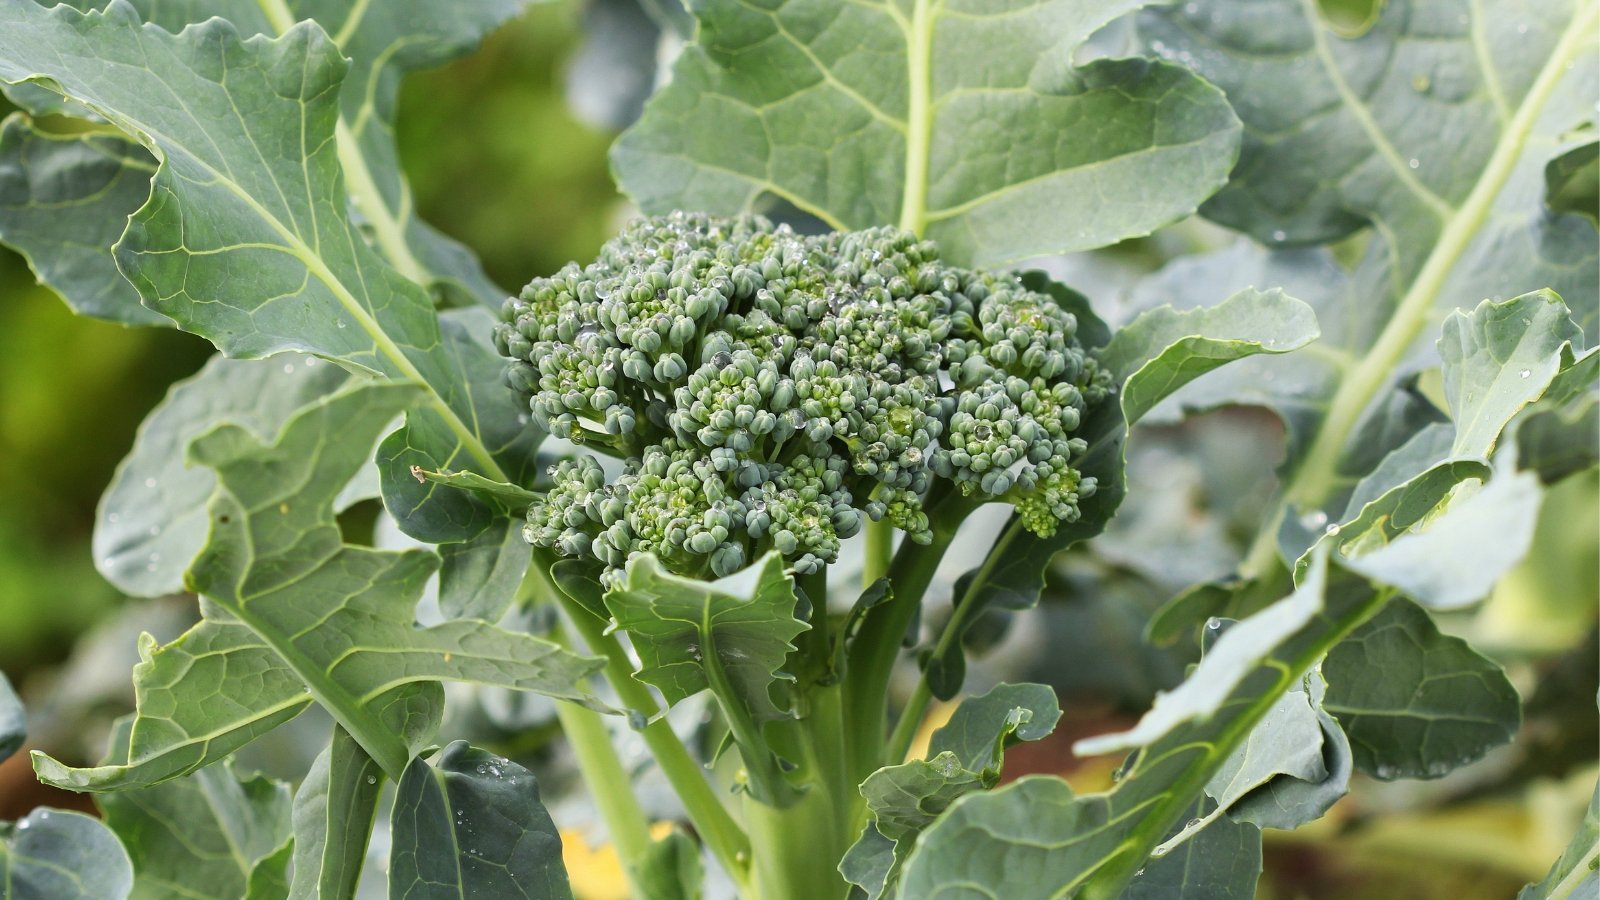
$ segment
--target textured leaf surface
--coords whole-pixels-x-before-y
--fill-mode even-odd
[[[648,213],[680,208],[729,213],[776,199],[845,229],[896,223],[940,242],[949,258],[971,265],[1108,245],[1179,219],[1220,186],[1236,154],[1238,122],[1219,93],[1181,67],[1143,60],[1102,60],[1074,69],[1071,55],[1099,26],[1142,4],[1050,0],[1017,4],[975,0],[843,3],[832,0],[762,5],[705,0],[690,5],[699,23],[697,42],[678,58],[671,83],[648,102],[643,117],[616,145],[612,158],[623,186]]]
[[[1256,896],[1256,885],[1262,870],[1261,834],[1256,827],[1223,817],[1214,820],[1201,831],[1164,856],[1152,860],[1138,872],[1122,895],[1122,900],[1243,900]],[[1203,818],[1201,806],[1195,806],[1192,818]]]
[[[402,772],[416,742],[427,740],[440,699],[437,679],[475,681],[587,701],[578,683],[601,664],[531,636],[504,631],[482,621],[456,620],[420,630],[414,623],[416,601],[438,558],[424,551],[390,552],[344,544],[331,505],[365,458],[370,442],[387,423],[417,400],[418,389],[401,383],[355,385],[312,404],[293,416],[271,446],[240,426],[220,425],[191,444],[190,457],[216,471],[219,485],[208,507],[210,539],[188,574],[188,585],[222,610],[164,653],[145,648],[152,669],[172,672],[172,689],[159,707],[143,707],[134,727],[132,766],[70,771],[41,758],[41,775],[82,788],[115,786],[161,764],[151,778],[183,772],[174,759],[192,768],[219,755],[210,734],[222,723],[234,747],[282,719],[264,718],[262,704],[269,699],[285,718],[305,704],[304,693],[287,694],[294,681],[326,708],[389,773]],[[218,664],[228,666],[244,654],[255,672],[269,672],[271,692],[247,689],[237,697],[218,692],[218,679],[192,676],[181,658],[191,641],[226,644]],[[220,713],[177,701],[184,693],[216,698]]]
[[[838,866],[842,874],[874,900],[888,893],[919,835],[960,796],[992,786],[999,777],[1005,746],[1018,741],[1038,740],[1050,735],[1061,715],[1053,689],[1039,684],[1000,684],[985,694],[964,700],[946,725],[932,733],[927,758],[883,768],[870,775],[860,787],[872,820]]]
[[[1398,598],[1329,653],[1321,668],[1329,684],[1323,706],[1337,717],[1351,744],[1357,765],[1369,773],[1385,779],[1437,777],[1484,756],[1486,752],[1513,739],[1521,720],[1520,699],[1500,666],[1478,654],[1463,639],[1441,634],[1426,612],[1408,600]]]
[[[0,886],[4,886],[4,900],[33,900],[38,897],[53,900],[124,900],[133,888],[133,871],[127,854],[112,831],[95,818],[76,812],[39,808],[17,822],[0,824]]]
[[[141,425],[132,450],[121,463],[98,508],[92,549],[100,573],[121,590],[135,596],[157,596],[183,590],[183,574],[199,552],[206,537],[205,505],[217,481],[210,469],[186,465],[185,450],[192,439],[223,421],[235,423],[262,437],[270,437],[302,406],[350,381],[349,372],[306,355],[286,354],[266,360],[231,360],[216,356],[193,377],[178,383]]]
[[[498,480],[519,480],[531,458],[518,443],[531,437],[508,392],[484,389],[498,381],[500,363],[480,336],[462,336],[436,319],[431,298],[370,247],[348,216],[347,187],[360,194],[359,176],[338,141],[341,87],[350,68],[338,47],[314,24],[295,25],[276,40],[243,39],[231,24],[216,18],[174,35],[155,26],[139,26],[134,8],[119,0],[102,13],[80,14],[64,6],[47,11],[25,0],[6,0],[8,27],[0,40],[0,81],[45,80],[137,139],[161,160],[149,201],[135,213],[117,247],[117,264],[150,307],[213,341],[229,356],[255,357],[291,349],[315,353],[346,365],[422,383],[427,393],[407,428],[407,450],[436,468],[475,468]],[[452,495],[442,508],[426,504],[390,472],[402,525],[418,537],[458,541],[482,533],[493,513],[466,496]]]
[[[442,750],[436,767],[413,759],[400,782],[392,816],[392,855],[389,896],[398,900],[426,900],[472,896],[542,900],[572,897],[562,862],[560,834],[540,801],[537,781],[531,771],[502,758],[457,740]]]
[[[98,801],[106,823],[122,842],[134,864],[134,898],[155,898],[199,894],[217,897],[245,896],[256,868],[283,847],[290,835],[290,797],[287,785],[259,776],[239,778],[227,762],[149,788],[105,794]],[[125,763],[131,720],[124,717],[114,730],[107,765]]]
[[[293,838],[293,878],[287,895],[295,900],[354,897],[364,861],[382,787],[383,773],[378,765],[342,727],[335,725],[330,746],[322,751],[294,796],[292,812]]]
[[[39,129],[24,114],[14,114],[0,128],[0,240],[25,256],[38,279],[53,289],[79,314],[135,325],[172,325],[168,318],[140,304],[138,292],[117,270],[110,249],[126,228],[127,218],[148,199],[156,162],[140,144],[114,132],[56,136]]]
[[[1077,745],[1078,752],[1134,745],[1135,751],[1116,787],[1106,793],[1077,796],[1063,780],[1030,776],[1000,789],[963,797],[923,834],[905,868],[901,889],[905,896],[936,896],[942,884],[982,885],[977,895],[1004,898],[1054,897],[1077,890],[1094,899],[1118,897],[1159,841],[1200,801],[1206,783],[1273,705],[1338,640],[1380,608],[1383,598],[1364,582],[1335,571],[1324,594],[1299,594],[1257,614],[1269,621],[1273,644],[1249,651],[1255,662],[1245,666],[1225,644],[1232,635],[1255,633],[1248,618],[1223,635],[1210,659],[1228,661],[1200,670],[1177,692],[1194,703],[1160,702],[1135,731],[1135,742],[1122,735]],[[1232,683],[1225,697],[1213,697],[1218,681]],[[1279,629],[1283,617],[1302,622],[1298,629]]]
[[[785,573],[781,557],[773,552],[757,562],[759,574],[751,594],[745,598],[726,593],[703,582],[678,577],[664,571],[652,555],[639,555],[629,559],[624,583],[605,594],[604,601],[619,627],[628,633],[641,660],[637,678],[660,689],[670,704],[712,687],[723,702],[736,702],[757,721],[787,716],[774,703],[770,690],[789,653],[795,650],[792,639],[808,627],[793,616],[797,601],[792,578]]]

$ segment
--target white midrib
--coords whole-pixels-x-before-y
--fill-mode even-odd
[[[1330,405],[1329,412],[1306,457],[1283,493],[1283,502],[1316,505],[1325,501],[1348,437],[1363,412],[1427,324],[1438,295],[1450,273],[1482,225],[1521,156],[1535,122],[1567,68],[1600,21],[1600,2],[1590,0],[1574,17],[1510,121],[1472,192],[1446,223],[1440,237],[1374,345],[1360,361],[1349,368]],[[1276,552],[1276,540],[1258,539],[1244,568],[1255,575],[1266,569],[1269,555]],[[1275,526],[1261,531],[1262,536],[1275,534]]]
[[[341,111],[336,124],[336,144],[338,157],[346,177],[348,193],[370,227],[380,251],[404,277],[420,285],[426,285],[430,274],[411,252],[404,233],[404,228],[387,204],[361,151],[358,140]],[[283,0],[258,0],[258,4],[279,37],[297,22]],[[368,5],[367,0],[360,0],[352,10],[334,40],[341,48],[356,28]]]
[[[445,423],[486,476],[505,482],[508,478],[478,437],[446,402],[399,347],[316,253],[299,237],[223,174],[216,172],[218,180],[255,211],[282,237],[290,252],[306,266],[309,272],[326,286],[373,341],[378,353],[388,359],[402,377],[423,386],[427,393],[427,404]],[[405,244],[403,233],[385,205],[355,139],[341,113],[335,126],[338,156],[347,180],[346,186],[373,227],[381,252],[406,278],[421,287],[427,278]],[[283,0],[258,0],[260,8],[280,35],[296,24]]]
[[[908,108],[905,132],[906,144],[905,179],[899,228],[921,236],[926,225],[926,197],[932,127],[931,71],[933,14],[933,0],[914,0],[911,22],[905,27],[909,83]]]

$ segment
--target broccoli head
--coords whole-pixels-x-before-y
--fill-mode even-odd
[[[1110,377],[1078,344],[1076,316],[1008,273],[980,272],[943,263],[934,244],[892,227],[806,236],[754,216],[729,219],[679,213],[636,221],[603,248],[597,261],[536,279],[505,305],[494,335],[499,352],[511,359],[506,378],[550,434],[625,461],[612,480],[593,457],[562,462],[549,470],[553,487],[527,511],[527,540],[566,555],[592,555],[614,574],[633,553],[652,552],[679,575],[721,577],[774,548],[805,574],[835,560],[841,545],[869,520],[888,522],[919,542],[932,538],[926,500],[940,478],[973,502],[1012,503],[1028,528],[1044,536],[1078,517],[1078,503],[1096,488],[1076,467],[1087,447],[1074,434],[1088,409],[1111,392]]]

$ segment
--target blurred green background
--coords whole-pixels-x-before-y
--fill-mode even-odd
[[[1555,857],[1593,783],[1596,741],[1594,635],[1600,562],[1600,485],[1592,473],[1568,480],[1547,501],[1537,552],[1481,610],[1447,625],[1508,664],[1527,702],[1528,725],[1517,748],[1444,782],[1390,786],[1364,780],[1326,819],[1292,834],[1272,833],[1261,897],[1506,898]],[[74,316],[33,278],[20,258],[0,248],[0,667],[21,689],[50,728],[35,728],[34,741],[96,743],[67,694],[122,705],[138,627],[170,638],[192,601],[127,603],[95,573],[89,545],[95,505],[144,416],[173,382],[197,370],[211,351],[203,340],[166,329],[133,330]],[[398,118],[402,155],[422,217],[477,251],[490,275],[508,291],[571,260],[588,259],[630,211],[611,181],[604,152],[615,135],[581,122],[570,112],[564,78],[581,36],[576,4],[541,4],[491,37],[479,54],[407,81]],[[1110,727],[1141,709],[1155,689],[1182,675],[1182,658],[1138,643],[1144,616],[1171,595],[1159,576],[1104,551],[1064,559],[1037,623],[1054,651],[1011,666],[1019,676],[1051,680],[1074,703],[1059,738],[1017,764],[1032,771],[1064,771],[1083,789],[1110,772],[1073,770],[1066,749],[1072,738]],[[1125,538],[1205,520],[1222,552],[1252,531],[1276,455],[1277,423],[1266,416],[1233,410],[1146,436],[1141,446],[1157,488],[1130,503],[1120,520]],[[1219,230],[1190,223],[1148,240],[1075,261],[1067,270],[1077,286],[1113,307],[1121,285],[1173,255],[1227,239]],[[99,661],[106,686],[60,684],[89,670],[60,667],[76,647]],[[0,779],[0,818],[44,798],[8,797]],[[1023,654],[1014,634],[1005,652]]]

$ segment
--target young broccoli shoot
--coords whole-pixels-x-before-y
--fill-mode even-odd
[[[775,547],[804,575],[832,562],[867,518],[889,522],[920,542],[932,537],[925,502],[940,478],[974,501],[1013,503],[1028,528],[1044,536],[1078,517],[1078,502],[1096,488],[1075,466],[1087,448],[1074,434],[1088,409],[1109,394],[1110,378],[1076,341],[1077,320],[1050,297],[1025,288],[1016,275],[962,269],[941,261],[936,245],[891,227],[807,237],[753,215],[731,219],[678,213],[636,221],[603,248],[597,261],[536,279],[504,306],[494,340],[508,358],[507,383],[525,396],[536,421],[553,435],[625,460],[622,474],[610,483],[592,457],[562,462],[550,471],[554,486],[527,512],[529,542],[571,556],[591,555],[615,574],[633,553],[651,552],[678,574],[722,576]]]

